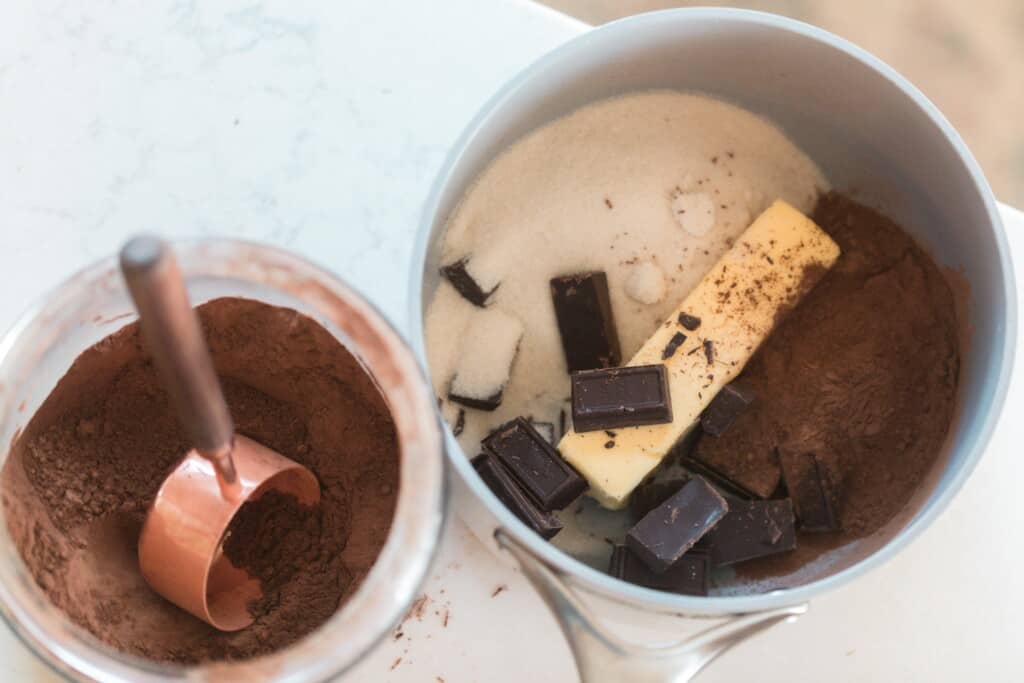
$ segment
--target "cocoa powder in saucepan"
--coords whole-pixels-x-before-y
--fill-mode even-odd
[[[74,621],[114,648],[152,659],[186,663],[252,657],[284,647],[323,624],[359,584],[372,565],[388,533],[396,501],[399,460],[394,426],[381,394],[355,358],[324,328],[298,312],[243,299],[218,299],[198,308],[237,431],[311,468],[321,483],[322,502],[316,509],[301,508],[292,498],[270,494],[243,510],[226,543],[227,556],[261,580],[265,596],[250,607],[257,618],[252,626],[234,633],[221,633],[162,599],[147,587],[139,572],[136,557],[137,536],[147,508],[163,479],[188,448],[135,323],[125,327],[81,354],[14,444],[3,469],[0,485],[10,531],[32,575],[51,600]]]
[[[839,245],[843,253],[833,268],[774,331],[741,375],[759,398],[720,438],[701,437],[694,455],[764,497],[776,493],[781,479],[776,449],[817,453],[838,476],[841,484],[840,534],[801,534],[797,551],[743,565],[743,574],[778,575],[793,571],[823,552],[875,532],[900,513],[939,457],[954,415],[960,359],[956,305],[951,288],[931,258],[895,223],[873,210],[835,193],[822,196],[812,217]]]

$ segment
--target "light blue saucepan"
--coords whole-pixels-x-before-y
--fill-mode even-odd
[[[592,30],[545,56],[504,86],[469,124],[451,152],[425,205],[412,276],[413,346],[424,363],[423,315],[438,283],[439,251],[447,219],[471,182],[497,154],[522,135],[591,101],[638,90],[665,88],[710,93],[772,119],[823,169],[835,188],[852,191],[908,228],[941,264],[957,270],[969,284],[967,307],[968,337],[961,364],[959,416],[927,488],[888,532],[837,553],[828,570],[778,592],[732,596],[692,597],[664,593],[620,582],[573,559],[535,535],[509,512],[478,478],[449,430],[447,448],[463,518],[488,545],[510,552],[559,617],[585,681],[684,681],[730,645],[765,627],[800,614],[810,598],[854,579],[885,562],[924,530],[952,500],[982,456],[1004,401],[1015,349],[1016,301],[1008,247],[991,190],[963,141],[932,103],[895,71],[868,53],[825,31],[778,16],[728,9],[683,9],[641,15]],[[629,644],[594,622],[594,611],[640,625],[658,613],[734,617],[699,637],[658,648]]]

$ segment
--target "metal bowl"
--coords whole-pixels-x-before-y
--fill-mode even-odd
[[[679,9],[636,16],[592,30],[543,57],[504,86],[471,121],[449,155],[425,205],[412,275],[413,346],[425,364],[423,316],[438,284],[439,251],[448,219],[471,183],[501,151],[529,131],[593,101],[630,92],[664,88],[707,93],[744,107],[773,121],[823,169],[833,186],[877,207],[904,226],[944,266],[956,271],[970,285],[966,303],[968,331],[963,347],[958,416],[944,450],[920,495],[882,532],[835,553],[826,570],[777,592],[705,597],[678,596],[623,583],[561,552],[521,524],[482,483],[449,430],[446,442],[465,521],[485,543],[509,547],[562,616],[591,622],[563,604],[580,593],[629,622],[650,621],[652,612],[707,616],[778,613],[863,575],[900,551],[938,516],[961,487],[983,453],[1003,404],[1015,350],[1016,307],[1012,268],[994,197],[978,166],[958,134],[922,93],[884,63],[848,42],[814,27],[774,15],[730,9]],[[608,642],[610,635],[577,625],[564,625],[580,661],[596,655],[582,643],[581,631]],[[606,642],[604,649],[627,646]]]

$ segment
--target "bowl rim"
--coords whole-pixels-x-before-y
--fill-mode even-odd
[[[585,589],[621,603],[690,615],[719,615],[747,613],[794,605],[843,585],[887,562],[925,530],[946,508],[973,471],[987,447],[1002,412],[1014,364],[1017,324],[1016,289],[1008,242],[993,193],[980,168],[961,137],[933,103],[901,74],[878,58],[850,42],[813,25],[770,13],[730,8],[678,8],[631,16],[588,30],[538,58],[506,83],[481,106],[451,147],[423,205],[415,243],[410,282],[410,343],[429,375],[425,345],[423,292],[426,258],[435,224],[442,219],[438,214],[441,198],[466,149],[494,115],[519,96],[536,76],[553,65],[614,37],[642,33],[649,27],[715,21],[717,26],[750,26],[787,33],[847,55],[896,87],[940,132],[972,180],[973,188],[988,215],[987,225],[998,251],[1005,307],[1001,354],[994,361],[1000,370],[987,412],[978,421],[981,427],[952,479],[892,539],[863,559],[840,571],[794,588],[758,594],[700,597],[669,594],[620,581],[579,561],[538,536],[505,507],[476,474],[447,424],[444,428],[449,463],[468,488],[512,535],[538,558]]]

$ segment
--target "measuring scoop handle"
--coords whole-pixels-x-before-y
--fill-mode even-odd
[[[138,312],[144,337],[173,401],[179,418],[193,447],[203,456],[232,470],[230,454],[234,432],[234,426],[195,312],[190,303],[183,279],[172,251],[165,242],[155,236],[143,235],[131,239],[120,251],[120,266],[129,291]]]

